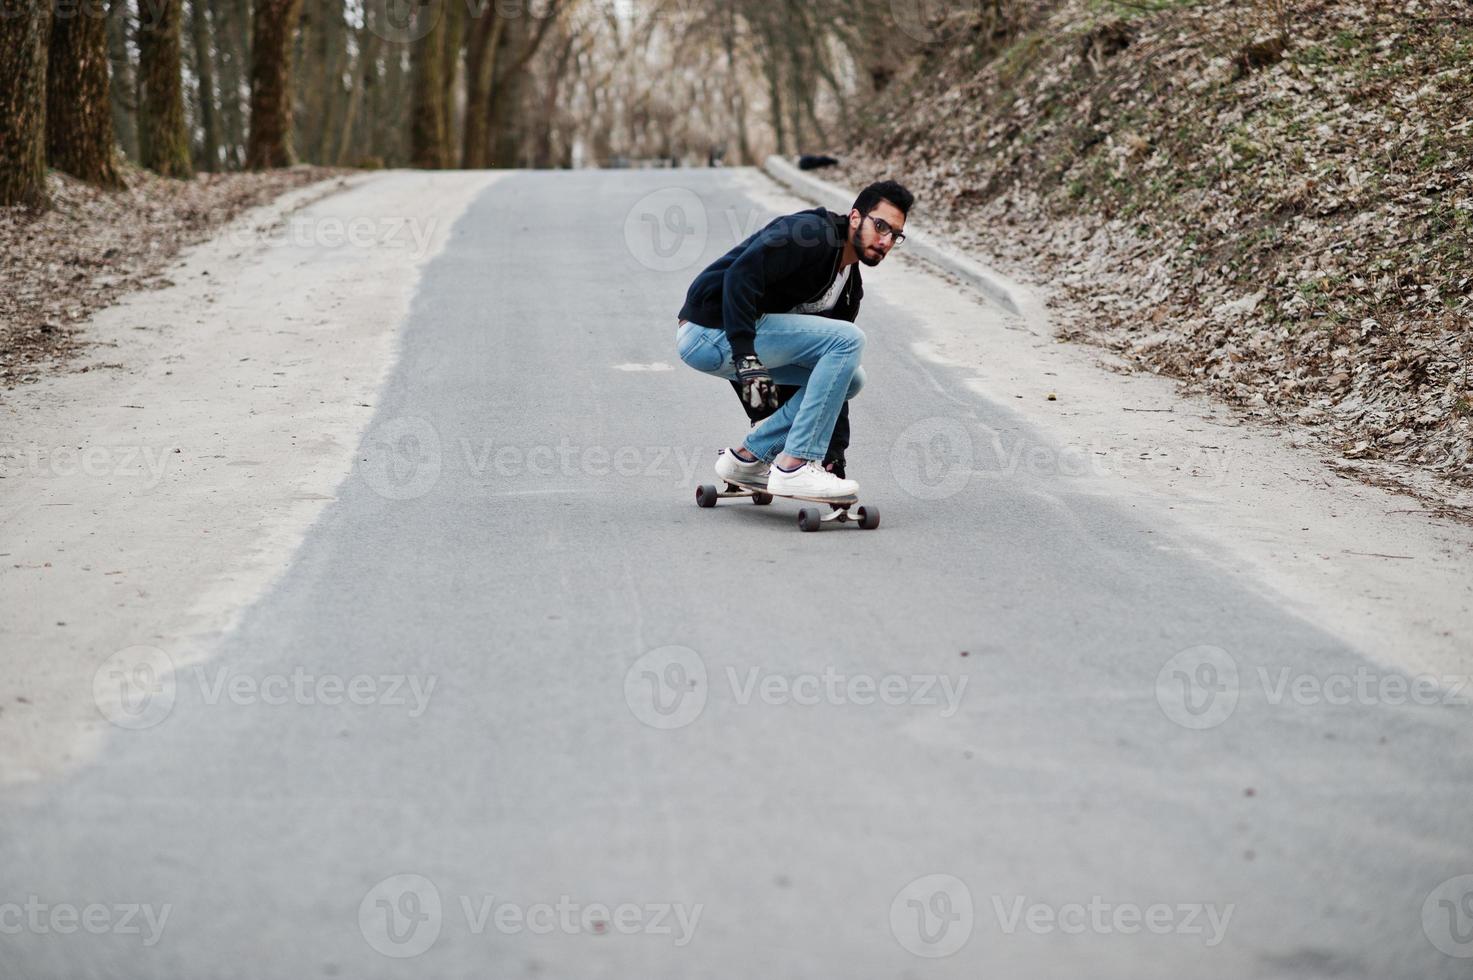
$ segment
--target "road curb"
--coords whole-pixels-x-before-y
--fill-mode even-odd
[[[912,223],[907,229],[906,254],[926,260],[957,276],[1010,313],[1032,319],[1043,318],[1042,302],[1028,290],[1008,278],[947,246],[939,245],[933,236]],[[785,158],[774,155],[766,159],[762,168],[770,177],[798,195],[842,213],[848,210],[858,193],[826,181],[800,169]]]

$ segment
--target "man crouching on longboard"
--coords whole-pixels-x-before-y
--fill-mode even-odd
[[[842,408],[864,385],[860,363],[866,337],[854,324],[864,291],[857,263],[873,267],[904,240],[903,227],[914,196],[894,180],[865,187],[846,216],[820,208],[779,217],[706,268],[689,287],[677,334],[678,352],[683,362],[698,371],[735,382],[745,406],[755,414],[772,413],[752,429],[741,445],[719,453],[715,471],[722,481],[767,487],[769,493],[829,500],[856,497],[858,483],[826,470],[822,464]],[[785,401],[779,401],[779,385],[797,388]]]

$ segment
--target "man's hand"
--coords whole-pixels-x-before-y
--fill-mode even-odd
[[[748,356],[740,359],[736,364],[737,379],[742,400],[753,409],[764,409],[775,410],[778,406],[778,393],[770,373],[755,356]]]

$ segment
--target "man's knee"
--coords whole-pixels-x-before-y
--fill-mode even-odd
[[[835,345],[841,349],[861,353],[864,348],[866,340],[864,332],[852,323],[840,321],[835,332]]]
[[[852,399],[863,389],[866,380],[864,369],[861,367],[856,369],[851,379],[846,399]]]

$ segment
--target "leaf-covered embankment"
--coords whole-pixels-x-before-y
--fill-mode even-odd
[[[1116,2],[1063,0],[1024,6],[1011,22],[961,12],[936,25],[937,42],[873,106],[844,167],[850,184],[884,172],[908,179],[922,196],[920,214],[1001,267],[1054,289],[1060,332],[1101,344],[1136,365],[1181,379],[1268,419],[1296,419],[1344,457],[1394,459],[1469,487],[1473,471],[1473,7],[1457,0]]]

